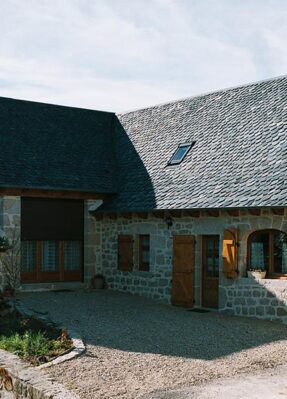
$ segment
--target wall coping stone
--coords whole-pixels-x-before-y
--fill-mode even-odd
[[[258,286],[273,286],[279,288],[286,288],[287,290],[287,280],[273,279],[259,279],[257,280],[246,277],[241,277],[236,280],[233,280],[233,284],[234,286],[239,285],[253,286],[254,287],[261,288]]]
[[[83,354],[86,350],[85,345],[79,334],[76,330],[69,328],[65,328],[72,341],[73,348],[69,350],[51,361],[40,365],[34,368],[41,369],[48,368],[54,365],[59,364],[77,357]],[[11,301],[11,302],[16,310],[17,310],[22,314],[36,318],[43,321],[48,324],[54,324],[57,328],[61,329],[63,327],[55,323],[47,317],[43,315],[40,315],[32,310],[29,309],[16,299]]]
[[[4,390],[0,392],[1,398],[37,399],[79,399],[78,395],[73,394],[67,390],[60,384],[55,381],[36,368],[31,367],[25,363],[17,356],[0,349],[0,367],[5,369],[9,377],[11,377],[14,391],[10,392]]]

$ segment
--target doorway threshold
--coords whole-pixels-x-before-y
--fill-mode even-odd
[[[200,308],[192,308],[188,309],[185,310],[198,313],[207,313],[211,311],[210,309]]]

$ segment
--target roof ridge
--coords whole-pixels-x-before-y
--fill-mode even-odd
[[[112,111],[99,110],[90,108],[86,108],[82,107],[74,106],[60,104],[50,103],[40,101],[15,98],[11,97],[0,96],[0,100],[7,100],[16,101],[24,103],[30,103],[48,106],[66,108],[78,110],[89,111],[96,112],[100,113],[111,114],[115,115],[116,113]]]
[[[137,108],[121,112],[115,112],[116,116],[120,116],[135,112],[140,111],[146,110],[171,104],[175,104],[180,102],[197,98],[199,98],[213,94],[225,92],[236,89],[238,89],[242,88],[259,84],[270,81],[275,81],[280,79],[287,78],[287,75],[280,75],[278,76],[264,79],[247,83],[236,86],[231,86],[224,88],[198,94],[192,95],[193,96],[183,97],[178,99],[155,104],[153,105],[140,108]]]

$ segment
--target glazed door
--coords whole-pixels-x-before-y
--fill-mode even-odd
[[[29,283],[41,282],[74,281],[81,281],[83,273],[83,240],[84,218],[84,202],[80,200],[48,199],[46,198],[24,198],[21,199],[21,281]]]
[[[174,305],[186,307],[193,307],[194,299],[194,252],[195,241],[194,236],[188,235],[177,235],[173,237],[173,271],[172,282],[172,304]]]
[[[209,308],[218,308],[218,295],[219,273],[219,235],[207,235],[202,237],[202,306]]]

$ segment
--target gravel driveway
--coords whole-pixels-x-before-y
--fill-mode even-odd
[[[287,363],[287,327],[280,324],[244,318],[227,316],[215,312],[197,313],[159,303],[137,296],[109,291],[97,291],[91,292],[77,291],[75,292],[48,292],[20,294],[19,298],[29,307],[38,312],[48,312],[51,319],[78,330],[87,345],[87,353],[81,357],[54,367],[46,371],[67,387],[79,394],[82,399],[106,399],[115,398],[132,399],[139,398],[150,392],[189,386],[220,377],[230,376]]]

